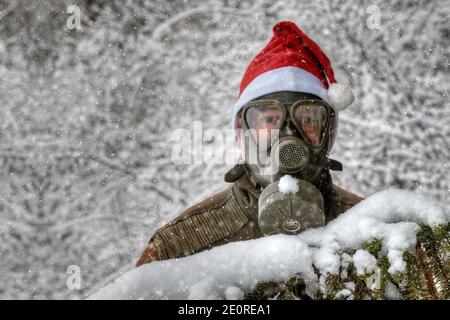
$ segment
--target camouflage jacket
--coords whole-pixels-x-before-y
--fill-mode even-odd
[[[254,239],[263,236],[258,227],[257,221],[259,190],[251,183],[249,172],[238,165],[225,175],[225,180],[229,182],[234,181],[228,188],[183,211],[178,217],[155,232],[137,263],[137,266],[154,261],[177,258],[196,253],[212,247],[235,241]],[[324,197],[325,205],[326,223],[359,202],[362,198],[332,184],[328,195]]]

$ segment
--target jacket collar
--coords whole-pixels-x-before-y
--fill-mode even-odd
[[[225,174],[225,181],[233,184],[232,188],[233,194],[237,201],[241,209],[246,214],[250,221],[254,222],[257,226],[258,214],[258,200],[262,190],[257,184],[252,181],[252,177],[246,165],[244,164],[237,164]]]

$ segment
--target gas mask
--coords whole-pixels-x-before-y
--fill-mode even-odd
[[[292,92],[278,92],[261,97],[246,104],[242,110],[241,119],[244,135],[245,157],[247,165],[257,183],[264,188],[259,198],[258,215],[258,221],[261,231],[265,234],[281,233],[296,234],[308,228],[323,225],[325,221],[324,206],[322,195],[314,185],[320,180],[323,170],[329,163],[327,155],[333,134],[335,117],[333,109],[324,101],[307,94]],[[280,191],[279,180],[285,175],[290,175],[297,184],[294,192],[284,193]]]

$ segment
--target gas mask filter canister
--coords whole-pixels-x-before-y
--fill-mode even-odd
[[[269,184],[261,193],[258,204],[258,224],[263,234],[268,235],[279,233],[290,234],[298,234],[306,229],[321,226],[325,224],[324,204],[322,196],[319,190],[312,184],[304,180],[297,180],[290,176],[284,176],[278,181]]]

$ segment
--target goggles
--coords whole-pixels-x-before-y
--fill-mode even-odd
[[[259,100],[249,102],[244,106],[242,116],[244,129],[253,129],[252,131],[258,135],[256,139],[257,142],[267,138],[266,145],[270,146],[270,141],[276,137],[273,137],[274,132],[282,128],[286,120],[290,121],[300,133],[306,143],[315,148],[322,148],[325,138],[333,123],[334,117],[334,112],[330,105],[322,100],[300,100],[292,104],[283,104],[277,100]]]

